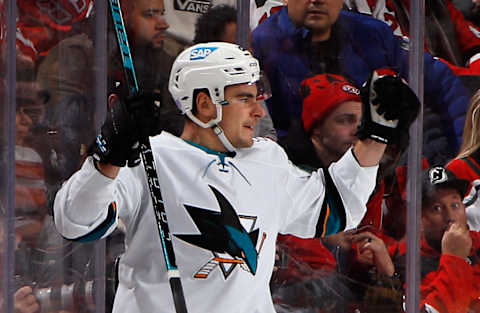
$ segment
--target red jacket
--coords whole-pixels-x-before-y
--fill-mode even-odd
[[[288,283],[298,282],[313,279],[318,275],[322,275],[330,273],[334,271],[337,264],[335,258],[329,250],[324,246],[319,238],[305,239],[290,235],[279,235],[277,238],[277,252],[280,258],[280,266],[276,274],[279,280]]]
[[[441,313],[459,313],[476,312],[480,312],[480,233],[471,231],[472,243],[472,249],[469,258],[471,265],[465,260],[454,255],[442,254],[429,246],[424,238],[422,239],[421,246],[421,283],[420,290],[422,307],[429,306]],[[404,276],[406,268],[406,242],[403,240],[398,243],[390,246],[389,250],[394,261],[396,270],[399,274],[405,284]]]

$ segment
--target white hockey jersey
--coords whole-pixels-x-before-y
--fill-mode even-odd
[[[310,174],[292,165],[283,150],[275,142],[265,139],[255,139],[252,148],[240,149],[234,157],[229,157],[185,141],[165,132],[151,140],[177,262],[181,277],[189,313],[275,313],[270,294],[269,283],[274,264],[277,233],[292,234],[302,237],[312,237],[324,227],[332,214],[324,205],[324,196],[330,182],[339,193],[346,210],[338,213],[344,227],[351,228],[357,225],[365,213],[365,204],[374,187],[377,167],[360,167],[350,150],[329,168],[329,176],[320,171]],[[54,208],[54,217],[57,228],[67,238],[81,240],[95,239],[108,235],[116,225],[118,216],[126,225],[126,251],[119,264],[119,285],[114,304],[113,312],[169,312],[175,312],[151,201],[143,167],[122,168],[116,179],[110,179],[97,172],[90,157],[78,171],[66,182],[56,196]],[[226,236],[227,230],[248,236]]]

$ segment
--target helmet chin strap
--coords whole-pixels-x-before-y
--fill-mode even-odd
[[[216,123],[213,127],[214,134],[215,133],[218,137],[219,139],[227,150],[230,152],[235,152],[236,149],[235,148],[230,142],[225,135],[225,134],[222,128],[217,124]]]

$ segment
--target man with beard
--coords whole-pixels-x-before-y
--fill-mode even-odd
[[[167,90],[168,79],[174,59],[164,50],[164,41],[166,37],[166,30],[170,27],[165,18],[165,8],[163,0],[122,0],[121,3],[123,12],[134,65],[140,89],[145,93],[162,93],[161,103],[162,125],[164,129],[175,135],[180,135],[183,129],[184,123],[184,119]],[[119,50],[116,44],[112,44],[110,48],[112,57],[109,66],[109,93],[113,92],[118,93],[125,93],[123,68]],[[113,29],[111,35],[114,36]]]
[[[169,27],[169,25],[165,19],[165,9],[163,0],[142,0],[138,1],[128,0],[122,0],[121,2],[123,11],[125,15],[125,22],[129,38],[130,44],[136,49],[149,46],[155,50],[159,50],[163,48],[166,31]]]
[[[48,191],[51,200],[60,184],[76,170],[85,155],[87,144],[94,133],[95,102],[104,104],[104,99],[94,99],[94,94],[95,68],[94,43],[91,38],[92,29],[87,25],[85,32],[65,39],[52,49],[39,66],[37,80],[46,100],[46,111],[44,121],[40,121],[41,126],[34,129],[42,136],[42,146],[37,150],[42,151],[47,173],[47,183],[51,186]],[[163,41],[165,37],[165,30],[170,26],[164,21],[164,0],[122,0],[121,2],[139,84],[146,93],[162,92],[162,115],[165,119],[162,124],[170,133],[179,134],[183,128],[183,118],[165,89],[173,59],[163,51]],[[122,63],[119,50],[115,41],[110,41],[109,50],[109,93],[125,93],[123,81],[124,77]],[[110,39],[115,38],[112,30]]]

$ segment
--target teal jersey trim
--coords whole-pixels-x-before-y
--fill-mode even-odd
[[[109,206],[107,216],[105,220],[98,226],[93,230],[87,234],[77,238],[70,239],[64,237],[66,240],[80,242],[84,243],[101,239],[103,236],[111,227],[115,222],[117,217],[117,213],[116,206],[115,202],[112,202]]]
[[[327,169],[324,169],[325,181],[325,197],[324,201],[317,225],[317,231],[314,237],[325,237],[339,232],[345,230],[346,220],[346,215],[344,206],[340,196]],[[300,164],[298,167],[310,173],[319,169],[305,164]],[[327,208],[329,209],[327,213]]]
[[[215,155],[219,157],[221,164],[225,165],[225,158],[228,157],[233,157],[235,156],[235,152],[219,152],[201,145],[189,140],[185,139],[183,139],[185,142],[204,151],[209,154]]]
[[[335,205],[334,201],[327,196],[327,201],[328,205],[330,208],[330,215],[328,218],[326,228],[325,236],[328,236],[339,232],[343,230],[342,228],[340,214],[339,216],[338,210]]]

